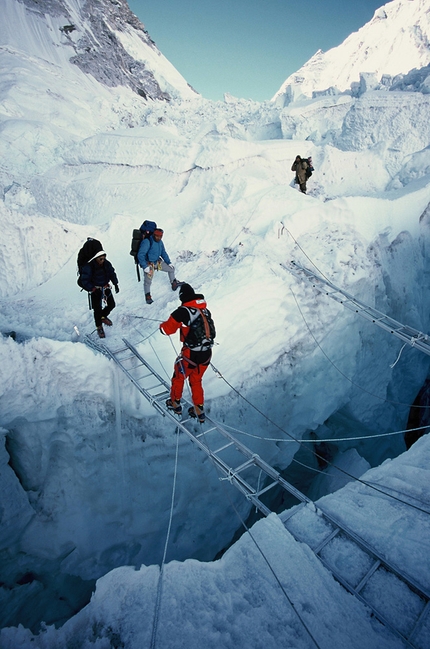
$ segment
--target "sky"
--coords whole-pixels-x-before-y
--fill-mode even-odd
[[[310,0],[299,4],[290,0],[182,0],[129,0],[128,5],[143,23],[159,49],[198,92],[208,99],[222,100],[225,92],[241,98],[263,101],[273,97],[287,77],[301,67],[319,49],[326,51],[338,45],[372,18],[374,11],[385,3],[381,0],[359,0],[355,2],[340,0]]]

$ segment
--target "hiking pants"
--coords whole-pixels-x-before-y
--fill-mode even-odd
[[[307,187],[306,186],[306,181],[307,183],[306,179],[305,182],[301,183],[298,176],[296,174],[295,180],[295,184],[298,184],[301,192],[306,194]]]
[[[185,348],[180,356],[176,359],[171,385],[170,398],[174,401],[179,401],[182,396],[185,379],[188,378],[191,391],[192,399],[194,405],[204,405],[204,393],[202,385],[202,378],[208,367],[211,357],[203,363],[198,365],[189,359],[189,354],[190,350]]]
[[[170,267],[165,261],[160,259],[159,261],[154,263],[155,270],[161,270],[168,273],[169,280],[171,284],[175,278],[175,269]],[[144,294],[150,293],[151,286],[153,277],[153,273],[144,273]]]
[[[102,317],[107,317],[110,313],[115,307],[115,302],[113,297],[111,289],[95,288],[97,289],[90,294],[91,298],[91,302],[94,313],[94,318],[96,327],[102,326]],[[103,293],[106,300],[106,306],[103,306],[102,301],[103,297]]]

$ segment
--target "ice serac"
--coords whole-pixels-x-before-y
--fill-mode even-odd
[[[40,34],[45,46],[44,55],[51,60],[56,58],[55,49],[60,48],[66,52],[70,63],[75,65],[86,74],[90,74],[99,82],[108,87],[126,86],[145,99],[169,100],[173,97],[197,95],[184,79],[163,56],[154,43],[144,26],[129,8],[125,0],[39,0],[35,2],[31,0],[17,0],[25,6],[25,14],[37,30],[35,36]],[[17,45],[22,49],[22,30],[18,29]]]
[[[372,19],[360,29],[349,36],[340,45],[325,52],[318,50],[311,59],[296,72],[289,76],[272,99],[286,104],[300,96],[312,97],[314,93],[326,92],[332,94],[349,90],[352,84],[360,84],[383,85],[389,86],[393,77],[409,72],[412,68],[422,68],[430,63],[430,20],[427,0],[394,0],[376,10]]]

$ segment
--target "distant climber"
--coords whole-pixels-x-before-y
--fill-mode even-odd
[[[162,239],[164,231],[157,227],[150,236],[144,239],[140,245],[139,250],[137,255],[139,264],[144,269],[144,288],[146,303],[151,305],[153,301],[151,294],[151,286],[155,270],[161,270],[168,273],[169,280],[173,291],[177,290],[178,287],[182,285],[182,282],[178,282],[175,277],[175,269],[165,249]]]
[[[108,316],[115,307],[115,301],[113,297],[110,282],[115,286],[115,293],[119,293],[118,279],[112,264],[106,259],[106,253],[102,249],[91,259],[82,268],[80,276],[80,285],[90,293],[91,303],[94,314],[95,324],[97,328],[97,332],[100,338],[105,338],[105,333],[102,325],[112,326],[112,322]]]
[[[295,183],[299,185],[300,191],[305,194],[307,190],[306,188],[306,184],[308,177],[307,170],[309,166],[307,160],[303,158],[299,155],[297,155],[290,170],[296,172]]]
[[[183,344],[180,354],[175,362],[170,393],[170,398],[166,402],[167,407],[178,415],[182,414],[181,400],[185,379],[189,379],[193,405],[187,412],[190,417],[197,417],[201,424],[205,421],[204,400],[204,394],[202,384],[202,378],[210,362],[212,354],[212,348],[216,334],[215,327],[203,295],[195,293],[194,289],[187,283],[183,283],[179,292],[179,297],[181,304],[160,327],[161,334],[171,335],[180,329],[180,339]]]

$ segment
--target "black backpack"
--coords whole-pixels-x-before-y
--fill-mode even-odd
[[[214,344],[214,340],[216,336],[216,332],[214,322],[208,309],[199,309],[192,307],[184,307],[190,312],[190,328],[184,344],[193,351],[205,351],[211,348]]]
[[[307,165],[306,173],[306,177],[307,179],[311,177],[314,170],[314,169],[311,156],[307,157],[309,158],[302,158],[302,160],[306,162],[308,166]]]
[[[77,284],[82,288],[81,277],[82,268],[99,252],[103,250],[101,242],[93,238],[88,237],[87,240],[79,251],[77,258],[78,274]]]
[[[156,223],[148,220],[145,220],[142,224],[139,229],[133,229],[131,245],[130,255],[132,255],[135,261],[138,280],[140,283],[140,275],[138,261],[138,257],[137,257],[140,245],[142,241],[152,235],[154,231],[157,227]]]

